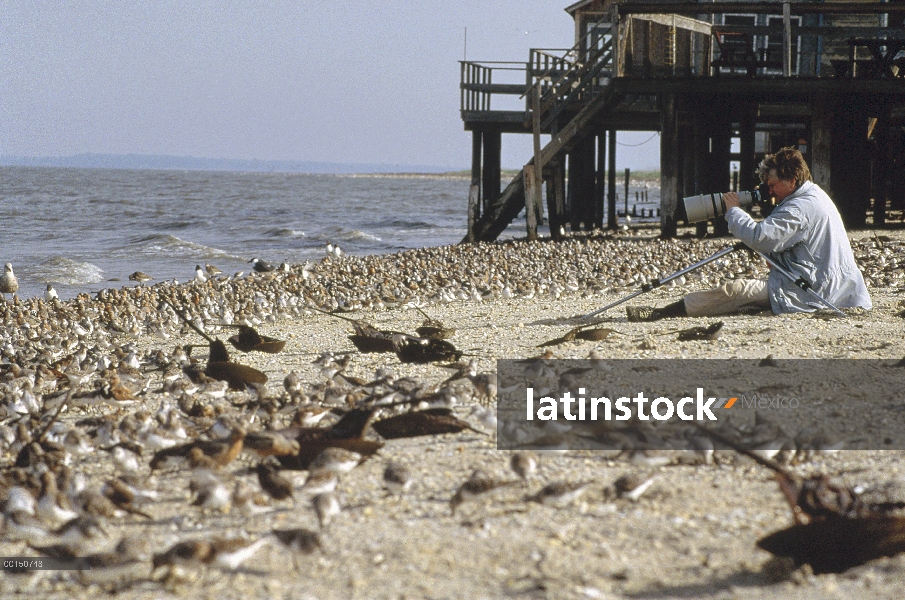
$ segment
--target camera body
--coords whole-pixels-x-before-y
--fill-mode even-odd
[[[712,219],[725,214],[726,208],[722,193],[713,193],[687,197],[683,199],[688,224]],[[739,203],[742,208],[748,208],[754,204],[769,199],[759,190],[737,192],[739,199]]]

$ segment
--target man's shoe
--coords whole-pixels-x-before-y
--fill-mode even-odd
[[[626,308],[627,318],[629,322],[650,322],[658,320],[658,316],[654,307],[646,306],[630,306]]]

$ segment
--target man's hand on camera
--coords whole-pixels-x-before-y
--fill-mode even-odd
[[[736,207],[740,207],[739,198],[738,194],[734,192],[727,192],[722,195],[723,202],[725,206],[727,212],[732,208]]]

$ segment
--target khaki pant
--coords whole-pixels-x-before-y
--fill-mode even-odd
[[[728,281],[713,289],[690,293],[683,298],[688,317],[700,317],[724,315],[733,313],[743,308],[760,308],[767,309],[771,308],[766,280],[758,280],[743,279]]]

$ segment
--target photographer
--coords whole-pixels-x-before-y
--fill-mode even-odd
[[[859,307],[870,310],[872,305],[863,277],[855,262],[849,241],[838,211],[827,194],[811,180],[810,171],[801,153],[795,148],[784,148],[775,154],[766,156],[757,173],[778,205],[762,222],[756,222],[740,207],[737,193],[723,194],[729,231],[750,247],[767,255],[779,265],[810,282],[815,292],[838,307]],[[627,307],[628,321],[653,321],[664,318],[689,316],[694,317],[730,314],[745,309],[770,309],[775,314],[797,312],[812,312],[822,307],[792,281],[775,270],[771,270],[768,280],[732,280],[710,290],[690,293],[681,300],[661,308],[641,307]]]

